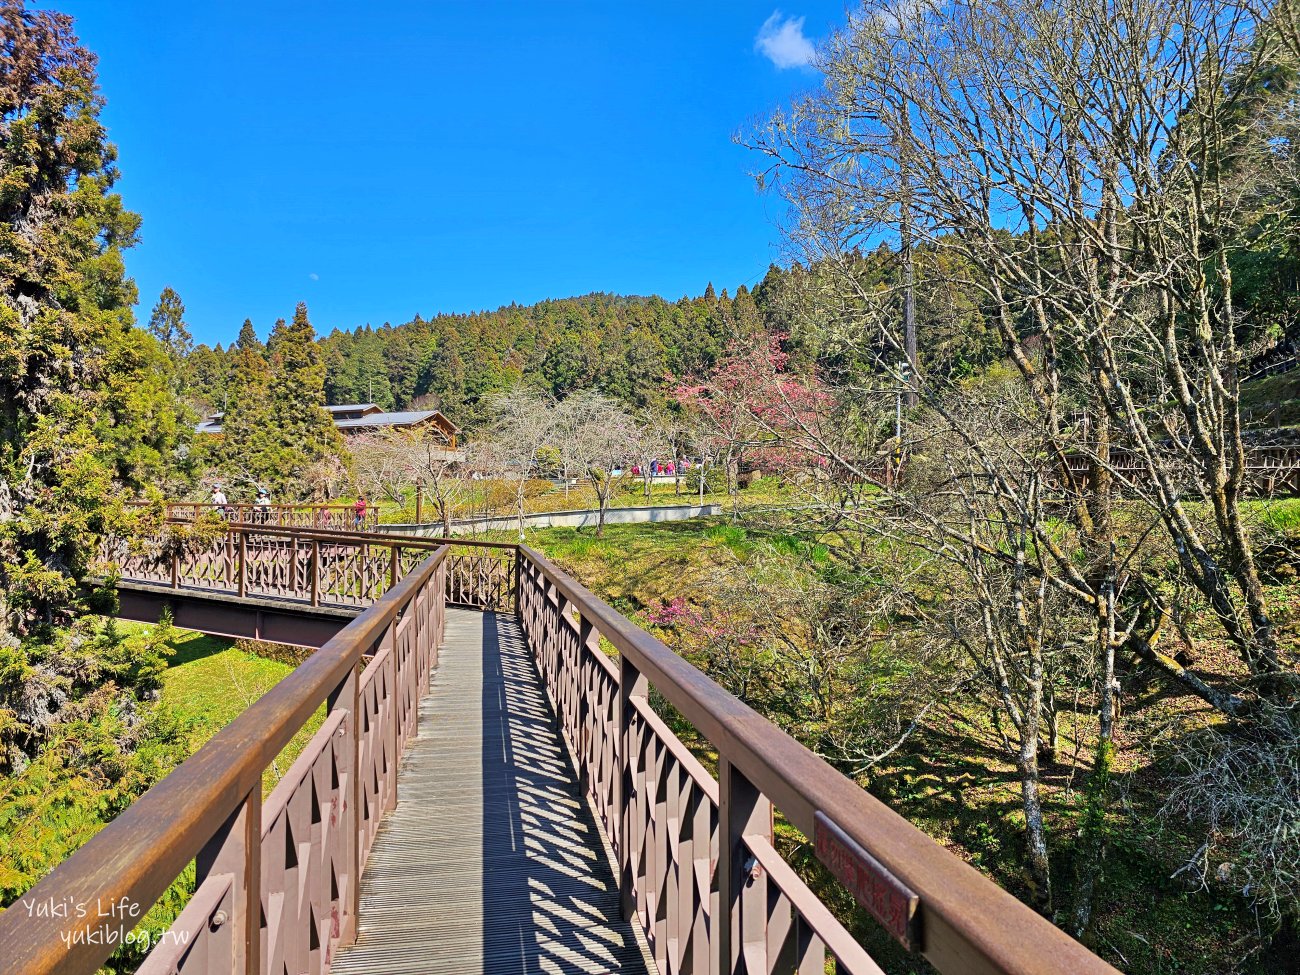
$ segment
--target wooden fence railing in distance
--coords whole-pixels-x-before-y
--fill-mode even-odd
[[[203,512],[215,513],[233,524],[277,528],[297,528],[326,531],[367,532],[375,530],[379,523],[378,508],[370,504],[360,515],[353,504],[268,504],[232,503],[217,505],[210,502],[183,502],[169,501],[164,503],[164,518],[191,523]],[[149,502],[130,502],[133,508],[147,507]]]
[[[193,859],[197,865],[197,888],[186,908],[139,969],[140,975],[326,971],[334,948],[355,936],[359,880],[380,819],[397,802],[397,763],[407,740],[416,733],[417,702],[427,687],[443,636],[448,549],[443,545],[429,554],[378,601],[132,805],[0,916],[4,970],[36,975],[94,972],[135,925],[138,914],[55,913],[29,918],[20,904],[118,905],[133,911],[148,909]],[[263,804],[262,774],[323,703],[326,720]]]
[[[1300,495],[1300,446],[1276,445],[1247,445],[1245,453],[1244,492],[1248,497],[1269,498]],[[1120,493],[1132,495],[1150,489],[1149,468],[1139,455],[1129,449],[1111,449],[1107,466]],[[1069,454],[1066,460],[1073,476],[1084,479],[1088,474],[1093,459],[1083,454]],[[1196,481],[1189,470],[1181,479],[1181,489],[1192,495],[1197,491]]]
[[[817,856],[888,932],[947,975],[985,973],[1116,975],[1109,965],[928,837],[533,551],[519,548],[519,616],[588,797],[614,851],[625,911],[643,930],[661,975],[683,972],[822,973],[830,955],[840,973],[879,975],[881,969],[773,847],[773,815],[776,810],[814,843]],[[719,777],[714,779],[650,706],[653,687],[708,741],[718,757]],[[617,659],[601,650],[602,638],[618,651]]]
[[[448,603],[483,610],[513,612],[514,604],[515,545],[484,542],[401,537],[372,533],[325,532],[232,524],[220,538],[185,548],[167,544],[163,538],[104,538],[98,556],[101,563],[115,567],[120,579],[155,584],[176,590],[191,589],[234,595],[306,602],[309,606],[364,607],[374,602],[438,547],[449,545],[446,579]]]

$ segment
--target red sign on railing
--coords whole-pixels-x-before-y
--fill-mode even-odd
[[[817,857],[853,895],[857,902],[869,912],[894,937],[910,950],[919,950],[921,946],[918,913],[919,897],[836,825],[825,813],[817,811],[814,818],[814,843]]]

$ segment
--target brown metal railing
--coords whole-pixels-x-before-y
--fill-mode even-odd
[[[436,549],[448,545],[447,603],[489,611],[513,611],[516,546],[474,541],[397,537],[383,534],[283,529],[232,523],[222,537],[194,548],[179,550],[158,538],[104,538],[98,555],[101,562],[117,566],[117,574],[124,580],[149,583],[177,590],[188,589],[307,602],[309,606],[368,606]]]
[[[139,970],[142,975],[207,972],[325,971],[335,946],[355,937],[359,882],[380,818],[397,802],[397,763],[408,738],[416,733],[417,701],[426,688],[443,635],[448,550],[444,545],[428,555],[382,598],[23,896],[22,903],[70,905],[74,910],[27,913],[19,904],[0,915],[4,970],[33,975],[95,971],[138,917],[194,859],[198,884],[194,896]],[[323,703],[326,719],[286,775],[263,804],[262,773]]]
[[[822,973],[830,954],[841,973],[880,973],[880,968],[773,847],[773,814],[778,811],[813,843],[818,857],[892,936],[922,954],[942,973],[1071,973],[1075,975],[1114,975],[1111,966],[946,850],[530,549],[520,548],[519,615],[583,785],[616,856],[625,912],[640,923],[661,975],[683,972]],[[716,781],[651,708],[648,697],[653,686],[717,752],[719,775]],[[602,638],[619,652],[616,659],[601,651]]]
[[[207,502],[182,502],[164,501],[164,517],[174,521],[191,522],[204,512],[216,513],[234,524],[281,528],[295,528],[336,531],[372,531],[379,523],[378,509],[370,504],[359,519],[354,505],[342,504],[270,504],[230,503],[223,506]],[[150,502],[128,502],[130,507],[142,508],[148,506]]]

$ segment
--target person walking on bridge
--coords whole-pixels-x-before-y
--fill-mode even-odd
[[[271,502],[268,489],[259,486],[254,504],[255,506],[254,516],[258,522],[264,524],[268,521],[270,512],[269,509]]]
[[[354,515],[354,529],[361,530],[364,526],[368,510],[368,503],[364,494],[360,494],[353,507]]]
[[[220,483],[214,485],[212,491],[211,502],[216,510],[223,518],[230,518],[230,511],[228,505],[228,501]]]

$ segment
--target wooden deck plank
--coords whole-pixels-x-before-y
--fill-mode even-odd
[[[508,616],[449,609],[445,646],[420,714],[420,730],[399,771],[399,804],[380,829],[362,884],[359,932],[356,944],[339,952],[330,969],[337,975],[489,973],[647,972],[642,946],[620,913],[619,896],[590,810],[581,798],[550,707],[516,621]]]

